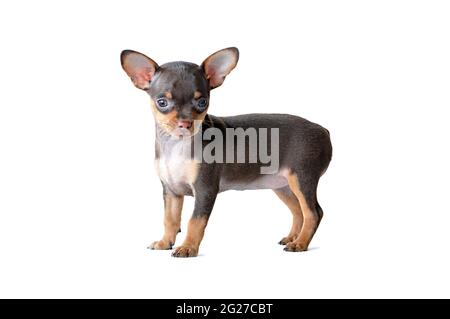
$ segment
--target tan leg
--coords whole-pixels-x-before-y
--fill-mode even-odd
[[[319,220],[318,216],[311,208],[308,204],[306,199],[301,190],[298,178],[295,173],[291,173],[288,177],[288,184],[293,193],[295,194],[299,201],[301,208],[303,216],[303,223],[301,231],[299,235],[295,240],[291,242],[286,245],[285,250],[290,251],[306,251],[313,236],[318,226]]]
[[[299,234],[301,230],[303,222],[303,217],[301,207],[297,198],[293,192],[287,189],[281,190],[274,190],[275,194],[285,203],[290,210],[293,216],[293,221],[291,229],[287,237],[282,238],[279,244],[284,245],[290,242],[294,241]]]
[[[164,197],[165,212],[164,217],[164,226],[165,230],[164,235],[162,239],[151,244],[148,248],[159,250],[164,250],[171,249],[175,242],[176,236],[180,229],[182,206],[183,208],[183,196],[178,196],[171,194],[166,194]]]
[[[172,256],[177,257],[194,257],[198,255],[199,246],[203,238],[206,225],[208,221],[208,218],[203,216],[201,217],[195,217],[193,216],[190,220],[188,226],[187,235],[185,240],[182,245],[174,249]]]

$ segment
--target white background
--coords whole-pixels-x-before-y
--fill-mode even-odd
[[[0,12],[0,297],[136,297],[140,298],[259,297],[311,298],[320,297],[450,297],[450,256],[449,163],[450,5],[444,1],[144,1],[27,1],[1,2]],[[319,200],[326,214],[308,253],[285,253],[277,243],[290,229],[291,213],[271,191],[228,192],[219,195],[197,259],[172,259],[169,251],[148,251],[145,246],[162,236],[163,205],[160,184],[153,167],[154,124],[147,95],[135,88],[120,67],[119,54],[124,48],[142,51],[160,63],[181,59],[199,63],[215,50],[236,45],[242,54],[237,68],[212,95],[210,113],[220,116],[256,112],[279,112],[300,115],[329,128],[334,146],[334,158],[320,185]],[[191,197],[185,203],[182,232],[177,242],[182,241],[193,205]]]

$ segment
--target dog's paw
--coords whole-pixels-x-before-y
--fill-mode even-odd
[[[151,244],[148,248],[154,250],[168,250],[172,249],[173,245],[173,243],[163,240],[159,240],[161,241],[156,241]]]
[[[289,236],[282,238],[278,243],[278,244],[283,245],[285,245],[295,240],[295,236]]]
[[[182,246],[175,248],[172,254],[173,257],[196,257],[198,254],[198,249],[188,246]]]
[[[300,252],[305,251],[307,250],[307,246],[300,243],[294,242],[291,242],[287,243],[285,248],[284,249],[285,251],[294,252]]]

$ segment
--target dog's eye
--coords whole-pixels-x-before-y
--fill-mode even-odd
[[[156,100],[158,107],[162,108],[166,108],[168,105],[168,101],[164,98],[160,98]]]
[[[206,109],[207,105],[207,99],[203,97],[202,97],[198,99],[197,104],[197,108],[200,110],[202,110]]]

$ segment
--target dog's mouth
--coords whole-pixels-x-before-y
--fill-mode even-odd
[[[196,135],[201,129],[202,121],[196,120],[193,121],[192,120],[188,126],[182,126],[178,124],[174,126],[170,133],[171,135],[182,138],[190,137]]]
[[[172,130],[171,135],[175,136],[176,137],[182,138],[189,137],[193,135],[192,133],[192,129],[190,128],[176,128]]]

